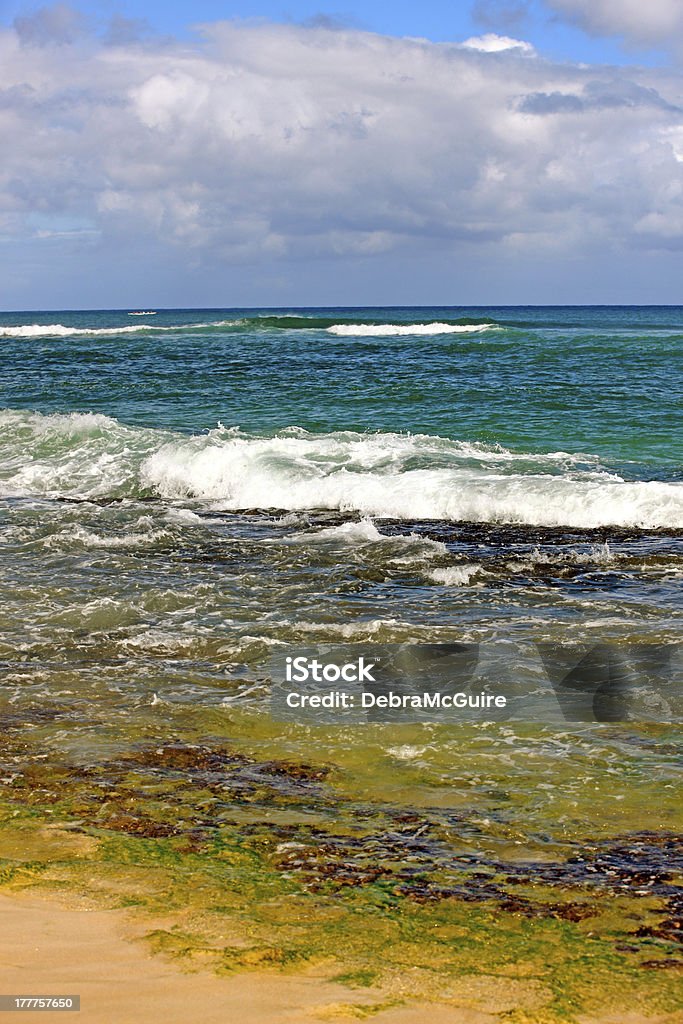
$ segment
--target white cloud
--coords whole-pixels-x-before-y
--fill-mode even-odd
[[[536,57],[522,44],[504,38],[493,53],[467,47],[385,37],[353,30],[223,22],[204,27],[203,44],[147,40],[104,46],[89,36],[50,43],[11,30],[0,33],[0,131],[5,142],[0,180],[0,224],[11,225],[12,237],[45,238],[70,232],[71,245],[115,242],[132,254],[152,240],[174,252],[179,265],[252,262],[323,257],[381,259],[388,252],[462,251],[473,245],[499,245],[514,253],[582,253],[589,243],[607,252],[616,247],[669,247],[683,242],[683,191],[681,81],[674,73],[552,64]]]
[[[528,42],[492,33],[487,33],[481,36],[469,38],[462,45],[467,48],[477,50],[484,52],[499,52],[509,50],[520,50],[528,54],[535,54],[534,47]]]
[[[683,3],[679,0],[546,0],[547,4],[559,13],[579,24],[590,32],[599,35],[611,35],[622,36],[635,44],[646,45],[663,43],[678,46],[683,45]]]

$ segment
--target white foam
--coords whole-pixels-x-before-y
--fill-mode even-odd
[[[429,630],[429,627],[404,622],[394,618],[386,619],[360,620],[353,622],[346,623],[316,622],[296,622],[291,624],[292,631],[298,631],[305,633],[322,634],[326,637],[334,635],[349,639],[360,640],[370,637],[376,638],[381,637],[388,643],[395,634],[407,628],[415,634]]]
[[[403,745],[396,747],[390,747],[386,748],[386,753],[400,760],[412,760],[423,755],[429,748],[426,746]]]
[[[338,324],[330,326],[326,329],[328,333],[340,336],[372,336],[383,337],[398,336],[473,333],[494,329],[497,325],[491,324],[452,324],[436,322],[430,323],[406,324]]]
[[[203,521],[199,515],[191,510],[186,508],[175,508],[167,510],[166,519],[173,523],[182,524],[201,525]]]
[[[168,536],[164,530],[153,529],[153,520],[148,517],[143,517],[137,521],[138,530],[118,535],[100,535],[77,524],[72,526],[68,529],[52,535],[45,541],[46,547],[54,547],[71,550],[75,544],[80,544],[87,548],[118,549],[137,548],[148,545],[152,545]]]
[[[516,560],[507,563],[508,567],[516,571],[522,571],[528,568],[530,564],[544,564],[555,565],[559,563],[595,565],[600,564],[608,565],[617,561],[617,557],[610,548],[606,541],[602,544],[591,545],[587,551],[570,550],[566,552],[548,551],[541,551],[538,547],[524,556],[523,560]]]
[[[350,522],[293,535],[290,540],[309,544],[313,542],[339,542],[355,546],[363,544],[375,544],[379,543],[396,547],[402,550],[406,548],[413,549],[413,553],[405,557],[392,558],[392,562],[399,564],[410,564],[447,553],[447,549],[444,544],[414,533],[406,534],[382,534],[370,519],[365,518],[359,521]]]
[[[443,543],[415,533],[411,533],[406,535],[394,535],[384,538],[413,549],[413,554],[405,558],[394,558],[392,562],[399,563],[403,562],[407,563],[426,558],[433,558],[439,555],[444,555],[448,553],[448,547]]]
[[[365,521],[331,528],[326,536],[365,542],[388,541],[370,520],[376,518],[494,522],[555,526],[596,527],[606,525],[642,527],[683,527],[683,483],[624,480],[603,468],[597,458],[566,453],[528,454],[425,435],[340,433],[313,435],[297,428],[269,438],[247,436],[235,429],[219,428],[192,438],[167,431],[128,427],[111,418],[95,414],[44,415],[12,411],[0,412],[0,491],[8,495],[86,497],[154,495],[174,501],[199,500],[216,511],[264,508],[295,512],[324,509],[361,514]]]
[[[103,328],[86,328],[54,324],[45,325],[37,324],[9,326],[0,325],[0,337],[30,338],[47,337],[94,336],[107,336],[136,333],[148,331],[163,332],[183,330],[203,329],[225,326],[237,326],[242,321],[219,321],[207,323],[159,326],[155,324],[138,324],[119,327],[115,326]]]
[[[30,324],[31,325],[8,326],[0,326],[0,336],[22,338],[47,337],[66,337],[74,335],[88,335],[119,334],[132,333],[154,329],[153,325],[138,325],[115,328],[93,329],[69,327],[61,324],[52,324],[48,325]]]
[[[170,436],[159,431],[127,427],[113,418],[101,414],[79,413],[44,415],[36,413],[5,410],[0,413],[0,493],[13,496],[30,496],[91,498],[135,496],[140,492],[138,471],[141,460],[159,445],[161,439]]]
[[[508,522],[533,525],[591,527],[610,525],[645,527],[683,526],[683,485],[660,482],[628,482],[598,469],[565,473],[563,464],[549,455],[541,472],[542,456],[516,456],[510,453],[480,451],[478,460],[471,446],[435,439],[386,434],[368,435],[289,436],[266,439],[227,438],[219,445],[206,438],[165,446],[148,458],[140,469],[143,481],[166,498],[202,498],[220,509],[279,508],[293,511],[320,508],[354,511],[370,517]],[[488,460],[506,462],[494,472]],[[528,472],[530,461],[536,472]]]
[[[355,545],[359,543],[386,541],[387,537],[381,534],[371,520],[364,519],[359,521],[346,523],[298,535],[298,538],[307,542],[323,540],[341,541]]]
[[[480,570],[478,565],[467,564],[469,565],[451,566],[435,569],[429,574],[429,578],[438,583],[448,586],[460,586],[467,585],[472,577]]]

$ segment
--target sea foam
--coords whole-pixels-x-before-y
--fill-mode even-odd
[[[45,325],[39,324],[0,326],[0,337],[17,338],[62,337],[81,336],[111,336],[123,334],[133,334],[143,332],[166,332],[238,326],[241,321],[217,321],[215,322],[160,326],[155,323],[145,323],[122,326],[114,326],[103,328],[90,328],[69,326],[58,323]]]
[[[387,337],[394,336],[431,335],[467,333],[475,333],[493,329],[498,325],[488,323],[482,324],[453,324],[437,322],[430,323],[400,324],[370,324],[366,323],[344,324],[336,324],[326,328],[328,333],[340,336],[366,336]]]
[[[239,328],[249,324],[255,328],[270,328],[282,325],[291,329],[316,329],[322,325],[314,318],[291,318],[283,315],[196,323],[163,325],[146,322],[97,328],[67,325],[59,323],[45,324],[0,325],[0,337],[23,339],[47,337],[98,336],[111,336],[149,332],[158,333],[204,329]],[[437,322],[408,324],[346,323],[333,324],[323,321],[325,332],[339,336],[374,336],[379,337],[473,333],[496,329],[497,325],[492,323],[474,324],[453,324]]]
[[[568,453],[516,453],[502,448],[426,435],[342,432],[317,435],[293,427],[272,437],[255,437],[221,427],[193,437],[151,428],[129,427],[107,416],[75,414],[46,416],[10,410],[0,414],[0,494],[57,497],[156,497],[172,501],[197,500],[215,511],[266,508],[292,512],[321,509],[355,512],[369,518],[487,522],[592,528],[607,525],[649,528],[683,527],[683,484],[663,481],[626,481],[595,457]],[[374,539],[372,524],[364,524],[364,540]]]

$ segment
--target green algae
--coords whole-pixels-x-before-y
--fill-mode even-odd
[[[77,761],[54,752],[47,758],[24,740],[14,748],[13,769],[0,804],[0,885],[79,893],[97,902],[133,908],[153,919],[174,917],[173,924],[149,929],[149,947],[192,967],[207,967],[219,972],[316,970],[355,986],[378,988],[389,1001],[416,998],[483,1008],[495,1004],[507,1020],[571,1020],[579,1014],[619,1005],[628,991],[630,1007],[666,1012],[680,1006],[677,985],[680,980],[679,904],[669,907],[683,880],[666,868],[677,839],[667,826],[673,816],[660,814],[659,829],[642,833],[643,792],[651,783],[644,779],[620,804],[619,818],[588,822],[588,806],[577,805],[570,823],[545,816],[541,833],[533,805],[525,821],[489,763],[482,808],[479,786],[468,802],[443,800],[444,759],[417,754],[421,765],[405,768],[398,783],[369,791],[368,774],[386,761],[395,775],[405,745],[380,744],[379,729],[366,745],[363,770],[351,752],[323,732],[314,747],[289,733],[284,744],[271,723],[231,744],[206,737],[199,743],[148,737],[122,744],[107,757]],[[615,765],[608,745],[591,766],[593,818],[596,796],[627,772]],[[639,874],[624,849],[640,863],[648,856],[650,876]],[[424,800],[426,788],[437,789],[441,777],[441,801]],[[574,774],[588,752],[573,759]],[[473,735],[470,753],[483,746]],[[426,738],[423,729],[404,739]],[[590,884],[594,868],[601,885]]]
[[[330,980],[352,987],[372,987],[376,982],[378,977],[377,972],[369,969],[359,969],[344,972],[333,976]]]

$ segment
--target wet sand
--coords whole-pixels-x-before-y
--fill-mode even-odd
[[[46,995],[81,994],[81,1012],[60,1013],[57,1020],[85,1024],[137,1024],[143,1022],[222,1024],[300,1024],[307,1022],[358,1018],[362,1005],[368,1009],[384,999],[380,992],[356,990],[311,976],[247,972],[220,978],[207,971],[185,973],[176,963],[150,953],[139,937],[155,925],[146,920],[144,928],[125,911],[72,908],[50,899],[14,894],[0,896],[0,994]],[[424,1007],[404,1006],[371,1013],[377,1024],[420,1024],[428,1018],[431,1024],[492,1024],[497,1018],[489,1013],[435,1006]],[[18,1019],[27,1023],[55,1019],[55,1013],[25,1011]]]
[[[204,970],[185,972],[178,963],[150,953],[142,938],[156,923],[138,919],[126,911],[67,905],[55,899],[14,893],[0,895],[0,994],[25,995],[81,995],[81,1011],[61,1014],[58,1019],[86,1024],[137,1024],[141,1022],[224,1024],[303,1024],[307,1022],[364,1019],[383,1024],[496,1024],[510,1012],[510,994],[503,979],[496,979],[502,986],[487,993],[463,990],[463,1003],[479,1001],[479,1006],[458,1006],[435,1003],[387,1006],[387,996],[376,989],[358,990],[308,974],[249,972],[220,977]],[[672,1014],[647,1017],[619,1014],[594,1019],[579,1017],[581,1024],[676,1024],[683,1018]],[[54,1013],[26,1011],[19,1019],[27,1023],[54,1019]],[[527,1005],[524,1021],[548,1020]]]

